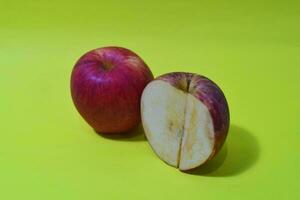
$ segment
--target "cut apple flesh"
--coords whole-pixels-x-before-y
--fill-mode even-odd
[[[149,141],[153,149],[160,158],[169,164],[173,166],[177,166],[178,162],[179,152],[181,140],[183,133],[183,127],[185,119],[184,115],[186,103],[186,96],[183,91],[176,89],[170,85],[161,81],[155,81],[151,83],[150,88],[143,93],[142,108],[143,112],[142,116],[143,120],[143,125]]]
[[[160,80],[155,80],[150,83],[143,92],[141,104],[142,120],[147,139],[155,152],[162,160],[172,166],[177,167],[181,170],[188,170],[196,167],[207,161],[213,152],[214,142],[213,122],[210,113],[205,105],[191,94],[181,89],[179,89],[164,81]]]
[[[197,167],[203,163],[209,158],[213,151],[214,141],[213,123],[209,112],[207,108],[201,101],[197,99],[191,94],[187,94],[187,98],[185,116],[185,120],[183,136],[181,146],[180,152],[179,167],[181,170],[185,170]]]

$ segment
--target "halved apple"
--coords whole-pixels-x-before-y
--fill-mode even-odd
[[[227,102],[223,93],[219,87],[214,82],[203,76],[191,73],[179,72],[174,72],[160,76],[146,86],[143,92],[141,100],[141,109],[142,121],[146,136],[154,152],[164,161],[168,164],[183,170],[188,170],[199,166],[212,158],[220,149],[226,138],[229,127],[229,111]]]

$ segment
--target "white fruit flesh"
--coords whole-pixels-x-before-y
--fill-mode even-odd
[[[192,95],[169,84],[159,79],[148,84],[143,93],[141,103],[142,119],[145,132],[150,144],[157,155],[163,160],[172,166],[177,167],[182,170],[187,170],[198,166],[205,162],[213,152],[214,140],[213,126],[211,116],[206,106]]]
[[[184,118],[186,96],[183,91],[179,90],[168,84],[162,81],[154,81],[147,86],[148,89],[144,90],[142,98],[142,115],[143,125],[148,139],[153,149],[160,158],[169,164],[173,166],[177,167],[178,163],[179,152],[181,140],[183,132]]]
[[[186,110],[185,115],[185,120],[184,131],[182,140],[179,167],[182,170],[186,170],[194,168],[200,165],[206,161],[210,156],[213,150],[214,142],[213,123],[209,111],[205,105],[201,101],[197,99],[191,94],[187,94]]]

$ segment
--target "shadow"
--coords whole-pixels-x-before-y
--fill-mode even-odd
[[[185,172],[192,175],[219,177],[234,176],[242,173],[251,168],[255,164],[258,159],[260,152],[259,144],[255,137],[250,133],[244,129],[234,125],[231,125],[226,141],[226,142],[219,153],[213,159],[209,161],[205,164],[199,167],[192,170]]]
[[[146,141],[146,139],[144,131],[142,126],[141,123],[138,127],[130,131],[123,133],[112,133],[114,134],[102,133],[96,132],[97,134],[103,138],[112,140],[125,141],[137,142],[140,141]]]

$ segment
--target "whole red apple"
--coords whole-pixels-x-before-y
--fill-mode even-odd
[[[144,88],[153,78],[151,71],[142,59],[135,53],[127,49],[119,47],[103,47],[88,52],[81,57],[74,66],[71,77],[71,93],[74,104],[81,115],[89,125],[93,127],[95,131],[102,133],[120,133],[125,132],[134,128],[140,123],[140,101],[142,92]]]
[[[227,102],[223,93],[219,87],[214,82],[203,76],[191,73],[175,72],[163,75],[157,78],[146,86],[142,95],[141,106],[142,120],[146,135],[150,144],[157,155],[164,161],[172,166],[177,167],[181,170],[188,170],[199,166],[209,160],[216,155],[225,141],[229,127],[229,111]]]

